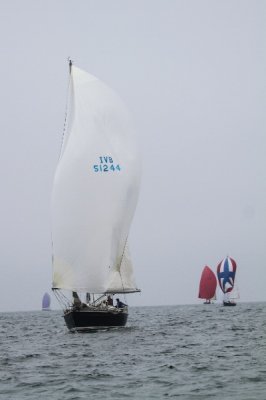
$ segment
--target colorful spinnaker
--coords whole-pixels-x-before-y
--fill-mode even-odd
[[[217,275],[220,287],[223,292],[223,293],[227,293],[231,292],[234,286],[235,277],[237,265],[234,259],[230,258],[231,257],[227,257],[224,259],[218,264],[217,269]]]
[[[206,299],[206,302],[208,302],[215,297],[216,288],[217,286],[217,282],[216,277],[213,271],[207,266],[205,266],[202,272],[202,273],[199,286],[199,293],[198,297],[202,299]]]

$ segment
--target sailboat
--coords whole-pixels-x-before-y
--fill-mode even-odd
[[[224,294],[223,303],[224,306],[235,306],[236,304],[234,297],[232,296],[233,292],[236,272],[237,266],[236,261],[230,257],[227,256],[227,257],[220,262],[217,267],[217,275],[219,283],[221,289]]]
[[[73,65],[72,61],[68,61],[70,74],[66,119],[61,152],[54,179],[52,198],[53,292],[63,306],[65,323],[70,331],[82,331],[93,328],[125,326],[128,316],[128,305],[117,298],[115,304],[115,296],[139,292],[135,282],[128,242],[128,235],[138,199],[140,180],[140,159],[129,114],[124,104],[114,91],[94,76]]]
[[[51,299],[50,295],[48,293],[44,293],[42,300],[42,310],[45,311],[50,311],[51,309],[50,310]]]
[[[217,282],[216,277],[213,271],[207,266],[205,266],[202,272],[199,287],[199,293],[198,297],[202,299],[206,299],[204,304],[209,304],[211,303],[211,299],[215,298],[215,294],[217,285]]]

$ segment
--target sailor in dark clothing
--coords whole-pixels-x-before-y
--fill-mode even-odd
[[[73,304],[74,308],[78,309],[79,308],[81,307],[81,303],[82,304],[80,299],[77,293],[78,292],[73,291],[72,293],[73,299]]]
[[[109,306],[113,306],[113,299],[109,294],[107,298],[107,303]]]
[[[78,310],[82,308],[86,308],[87,306],[88,305],[82,302],[81,301],[77,293],[77,292],[72,291],[74,292],[72,292],[73,300],[73,308],[76,310]]]
[[[116,307],[118,308],[122,308],[126,307],[126,304],[125,304],[118,299],[120,298],[117,298],[116,301],[117,302]]]

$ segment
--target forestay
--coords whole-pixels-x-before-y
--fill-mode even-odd
[[[127,246],[127,239],[138,197],[140,177],[140,159],[134,140],[134,135],[127,110],[117,95],[101,81],[76,67],[72,66],[70,86],[70,95],[67,125],[61,154],[54,180],[52,199],[53,276],[53,287],[57,288],[94,293],[116,292],[131,292],[136,291],[131,262]]]

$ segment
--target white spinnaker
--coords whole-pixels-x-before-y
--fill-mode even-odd
[[[133,273],[133,269],[129,251],[128,244],[126,243],[123,253],[121,263],[118,264],[116,268],[113,268],[109,276],[107,287],[107,292],[112,293],[119,293],[122,287],[122,292],[132,292],[132,289],[137,287],[136,286]]]
[[[53,278],[53,287],[58,288],[95,293],[107,292],[113,282],[117,290],[133,291],[136,289],[130,260],[123,261],[123,253],[126,257],[125,247],[138,196],[140,177],[140,161],[128,113],[118,96],[98,79],[77,68],[72,65],[71,82],[71,96],[70,107],[71,123],[68,123],[61,155],[55,175],[52,197]],[[128,267],[128,273],[124,271],[126,263]]]

